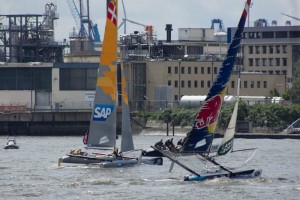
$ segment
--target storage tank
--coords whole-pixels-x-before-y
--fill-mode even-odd
[[[206,96],[198,95],[183,95],[180,100],[180,104],[182,107],[191,108],[197,107],[201,107],[206,98]],[[224,97],[224,103],[234,102],[236,100],[236,96],[229,95]]]

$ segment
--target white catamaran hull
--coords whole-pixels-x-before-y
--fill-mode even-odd
[[[231,173],[228,172],[224,170],[219,170],[219,171],[202,174],[200,176],[194,175],[189,175],[184,177],[184,181],[202,181],[210,179],[221,178],[221,177],[236,178],[256,178],[261,176],[262,170],[260,169],[252,169],[248,170],[231,170]]]

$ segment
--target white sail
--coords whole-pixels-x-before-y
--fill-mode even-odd
[[[234,136],[236,132],[236,127],[238,111],[239,98],[240,82],[240,77],[238,77],[237,95],[237,99],[234,108],[233,113],[232,113],[230,121],[225,133],[224,132],[224,136],[220,145],[217,152],[218,155],[224,155],[231,151],[233,147],[233,142]]]

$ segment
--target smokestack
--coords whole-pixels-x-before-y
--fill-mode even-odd
[[[171,42],[171,33],[173,29],[172,28],[172,24],[166,24],[166,28],[165,28],[167,35],[166,43],[167,42]]]

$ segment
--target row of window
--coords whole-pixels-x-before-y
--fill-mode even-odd
[[[191,74],[198,74],[198,69],[199,67],[182,67],[184,66],[180,67],[180,74],[186,74],[184,73]],[[217,67],[213,67],[213,64],[211,67],[204,67],[200,67],[200,72],[202,74],[207,74],[211,74],[211,69],[213,68],[213,73],[216,74],[218,73],[218,69]],[[179,67],[175,66],[175,67],[168,66],[168,74],[171,75],[172,73],[175,74],[179,74]],[[205,72],[205,68],[206,68],[206,73]]]
[[[263,32],[244,32],[243,35],[243,39],[252,39],[269,38],[300,38],[300,31],[267,31]]]
[[[254,58],[256,59],[252,58],[250,58],[248,59],[249,63],[250,68],[251,67],[255,66],[254,65],[258,67],[261,66],[287,66],[287,58]]]
[[[1,68],[0,71],[1,76],[0,77],[0,90],[46,90],[51,91],[52,87],[51,72],[51,68]]]
[[[187,88],[192,88],[193,85],[193,88],[198,88],[198,82],[199,81],[195,80],[192,82],[191,80],[185,81],[186,80],[181,80],[180,88],[185,88],[186,85],[184,84],[187,84]],[[243,81],[243,88],[254,88],[255,86],[255,81]],[[260,87],[267,88],[267,81],[256,81],[256,88],[262,88]],[[206,81],[206,86],[204,80],[200,81],[200,88],[205,88],[205,86],[208,88],[212,87],[211,86],[211,81]],[[173,84],[173,85],[171,80],[168,80],[168,86],[172,86],[175,88],[177,88],[179,87],[178,80],[175,80]],[[235,81],[231,81],[231,88],[235,88]]]
[[[248,46],[248,50],[249,54],[254,54],[255,51],[255,54],[268,54],[266,53],[271,54],[275,53],[278,54],[282,53],[286,54],[287,52],[287,45],[274,45],[276,46],[272,45],[265,45],[259,46],[261,45],[258,45],[254,46]]]
[[[267,70],[269,71],[265,70],[258,70],[252,71],[254,70],[249,70],[249,72],[256,72],[267,73],[271,75],[275,74],[277,75],[284,74],[282,75],[287,75],[287,70]]]

